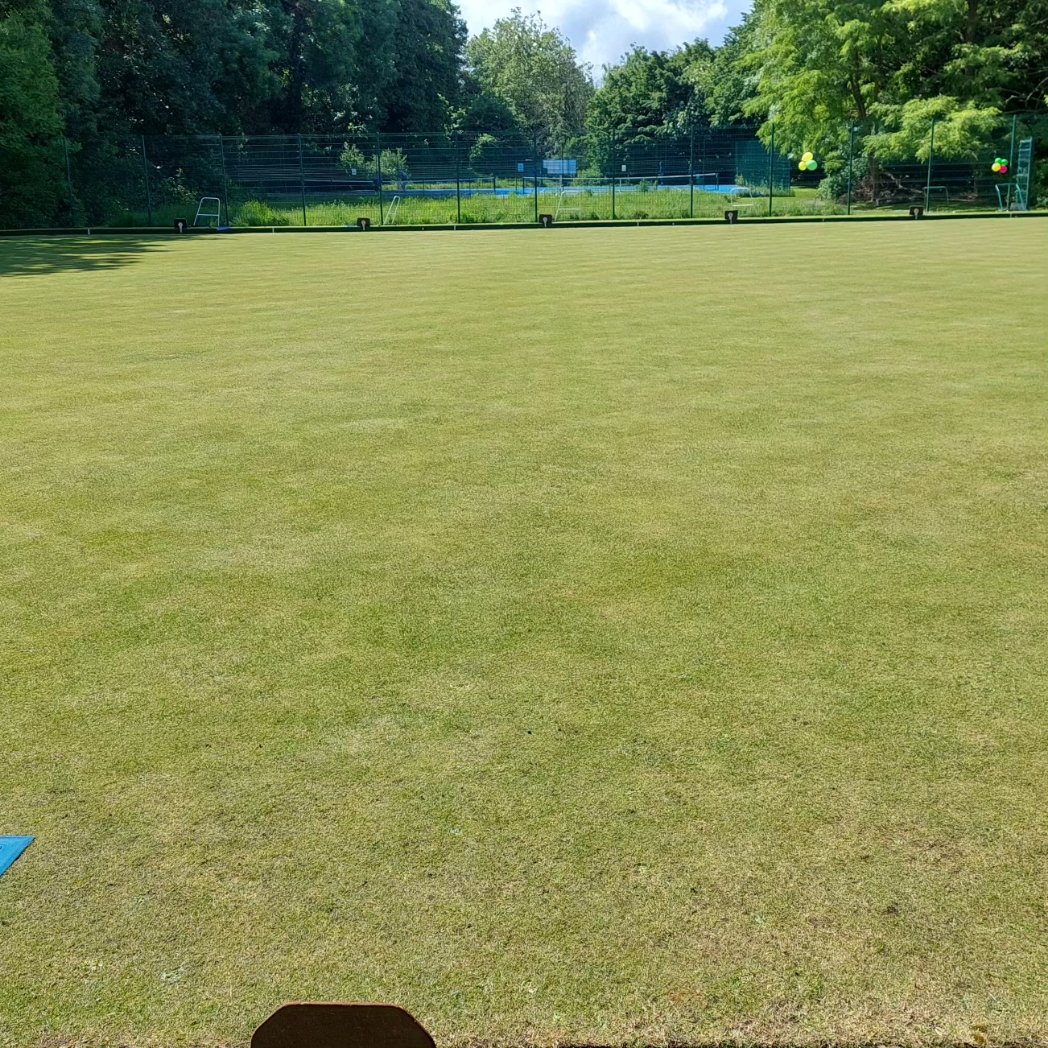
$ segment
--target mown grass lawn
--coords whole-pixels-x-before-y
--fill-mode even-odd
[[[838,225],[0,242],[0,832],[39,838],[0,882],[0,1045],[181,1046],[238,1043],[286,999],[391,1000],[412,1009],[444,1046],[744,1042],[1039,1042],[1048,1037],[1048,305],[1048,222],[1034,220]]]

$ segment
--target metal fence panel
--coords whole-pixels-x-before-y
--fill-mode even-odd
[[[449,133],[244,136],[160,136],[76,143],[59,140],[41,151],[38,165],[48,176],[25,174],[51,189],[21,196],[7,188],[0,219],[7,224],[167,226],[178,218],[194,221],[202,197],[218,200],[201,222],[233,226],[353,226],[362,218],[383,226],[533,223],[548,214],[555,222],[711,218],[733,208],[745,216],[842,214],[874,210],[904,211],[915,204],[931,210],[1005,210],[1035,205],[1036,178],[1019,191],[1019,143],[1045,137],[1048,121],[1043,114],[1004,116],[966,157],[949,153],[930,122],[926,138],[909,139],[914,155],[879,154],[861,128],[843,129],[838,140],[848,144],[820,158],[814,172],[758,138],[753,128],[697,128],[677,135],[589,138],[541,150],[535,140],[522,135]],[[1027,146],[1022,178],[1035,163],[1036,146]],[[997,157],[1009,160],[1005,171],[990,170]]]

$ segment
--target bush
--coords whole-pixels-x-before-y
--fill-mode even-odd
[[[368,179],[377,179],[381,170],[382,181],[406,181],[411,177],[407,158],[401,149],[382,149],[378,156],[365,156],[357,145],[346,143],[340,155],[340,165],[355,178]]]
[[[200,194],[187,184],[185,170],[179,167],[173,175],[162,180],[158,199],[167,201],[173,204],[196,208]]]
[[[848,164],[846,160],[838,169],[827,174],[818,185],[818,193],[820,197],[833,201],[838,201],[847,198],[848,176]],[[869,162],[865,156],[856,156],[852,162],[852,180],[853,196],[855,196],[859,187],[863,184],[869,173]]]
[[[140,218],[127,209],[121,209],[111,216],[106,223],[109,228],[123,228],[132,227],[145,224],[145,220]]]
[[[244,226],[285,226],[290,224],[288,217],[276,211],[267,204],[257,200],[249,200],[242,204],[236,211],[233,224]]]

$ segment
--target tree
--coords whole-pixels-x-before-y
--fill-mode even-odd
[[[181,0],[175,5],[156,0],[99,0],[103,18],[97,48],[97,74],[101,95],[99,118],[113,133],[154,134],[188,134],[238,130],[242,113],[248,110],[275,87],[269,72],[261,25],[248,0]]]
[[[956,99],[944,95],[929,99],[913,99],[886,114],[886,128],[866,136],[866,148],[884,160],[907,160],[914,158],[922,162],[928,161],[932,148],[931,127],[935,123],[935,155],[940,158],[975,159],[993,138],[1001,124],[997,107],[965,106]]]
[[[468,160],[470,169],[481,175],[504,177],[516,177],[518,162],[533,160],[534,140],[520,125],[514,113],[506,103],[482,86],[476,78],[466,74],[462,90],[462,106],[452,115],[452,131],[458,143],[469,149]]]
[[[487,89],[473,76],[468,73],[463,78],[460,107],[451,115],[451,129],[463,135],[474,137],[481,134],[490,134],[497,138],[524,137],[526,133],[519,123],[516,116],[507,103]]]
[[[729,30],[723,44],[715,52],[711,61],[693,63],[688,70],[689,77],[703,97],[710,126],[722,128],[751,125],[753,118],[747,112],[747,106],[751,104],[757,93],[757,75],[747,60],[754,50],[756,21],[747,13],[739,26]]]
[[[594,91],[588,68],[580,64],[573,48],[558,30],[548,27],[538,15],[525,15],[516,8],[510,17],[498,20],[496,24],[468,42],[466,54],[470,70],[483,89],[505,104],[525,133],[538,139],[540,152],[547,154],[561,149],[584,133],[587,106]]]
[[[61,115],[67,136],[80,145],[98,135],[98,109],[101,93],[97,70],[99,44],[105,30],[104,14],[98,0],[50,0],[51,15],[48,26],[59,90]]]
[[[432,132],[446,129],[460,99],[463,56],[466,39],[466,30],[455,6],[448,0],[401,0],[395,37],[394,74],[387,88],[381,129],[393,132]]]
[[[47,222],[56,212],[63,193],[60,145],[57,140],[62,128],[58,79],[46,26],[48,14],[42,0],[12,3],[0,0],[0,225],[19,225],[34,221]]]
[[[769,117],[774,114],[777,143],[784,149],[825,151],[842,145],[851,124],[859,124],[867,147],[886,156],[915,155],[917,140],[926,137],[933,117],[942,122],[936,133],[939,155],[969,156],[987,139],[1001,110],[1036,97],[1039,89],[1033,81],[1048,65],[1048,28],[1043,13],[1033,26],[1024,24],[1030,6],[1021,0],[769,0],[758,0],[754,13],[755,47],[745,63],[757,74],[757,91],[747,110],[766,119],[761,133],[767,138],[770,132]]]
[[[713,61],[713,49],[704,41],[699,41],[668,54],[634,46],[621,65],[606,67],[604,81],[590,103],[588,121],[592,157],[602,170],[609,171],[618,149],[650,148],[661,141],[687,134],[696,126],[707,122],[704,99],[695,82],[694,70]]]
[[[272,54],[271,66],[279,86],[269,105],[270,129],[285,133],[323,133],[350,127],[367,114],[367,100],[362,98],[355,85],[355,60],[364,38],[363,16],[359,4],[328,0],[269,0],[267,44]],[[380,23],[392,15],[392,8],[381,0],[375,0]],[[388,34],[380,33],[374,42],[377,51],[388,48]],[[383,65],[379,88],[384,87],[387,75]]]

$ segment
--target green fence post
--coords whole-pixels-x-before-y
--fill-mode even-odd
[[[930,133],[929,152],[927,166],[927,175],[925,193],[925,209],[930,208],[930,196],[932,180],[932,170],[934,150],[936,118],[932,117],[931,122]]]
[[[144,134],[141,137],[141,143],[143,166],[143,172],[147,206],[148,222],[150,226],[154,226],[154,218],[151,197],[148,163],[147,159],[146,140]]]
[[[461,224],[462,220],[461,201],[461,170],[460,166],[461,158],[461,143],[457,135],[453,138],[454,144],[456,180],[456,205],[457,223]]]
[[[1011,127],[1009,151],[1008,168],[1010,173],[1014,171],[1016,134],[1017,128],[1017,114],[1013,114]]]
[[[308,226],[306,199],[304,177],[304,163],[303,138],[300,132],[297,137],[298,141],[298,150],[300,174],[300,183],[301,205],[303,221],[303,227]]]
[[[217,136],[220,153],[222,171],[223,191],[223,195],[222,202],[224,207],[226,219],[226,226],[231,226],[231,221],[228,203],[228,177],[225,159],[224,146],[224,140],[222,135]],[[219,222],[221,226],[221,216]]]
[[[847,215],[851,216],[852,201],[853,181],[854,141],[857,128],[853,123],[849,128],[849,142],[848,165],[847,190]]]
[[[538,147],[537,137],[533,141],[534,156],[533,171],[534,193],[534,219],[537,224],[539,220],[539,181],[538,172],[539,168]]]
[[[773,212],[774,176],[774,155],[775,131],[774,118],[773,116],[771,126],[770,144],[769,151],[769,193],[768,216],[771,217]]]
[[[386,225],[386,213],[383,204],[383,136],[379,135],[375,135],[375,163],[378,173],[378,225]]]
[[[689,192],[690,196],[689,211],[689,217],[694,219],[694,128],[690,129],[689,150]]]
[[[69,203],[70,219],[71,224],[75,225],[76,217],[76,206],[71,171],[71,164],[68,147],[68,141],[64,135],[62,137]]]

